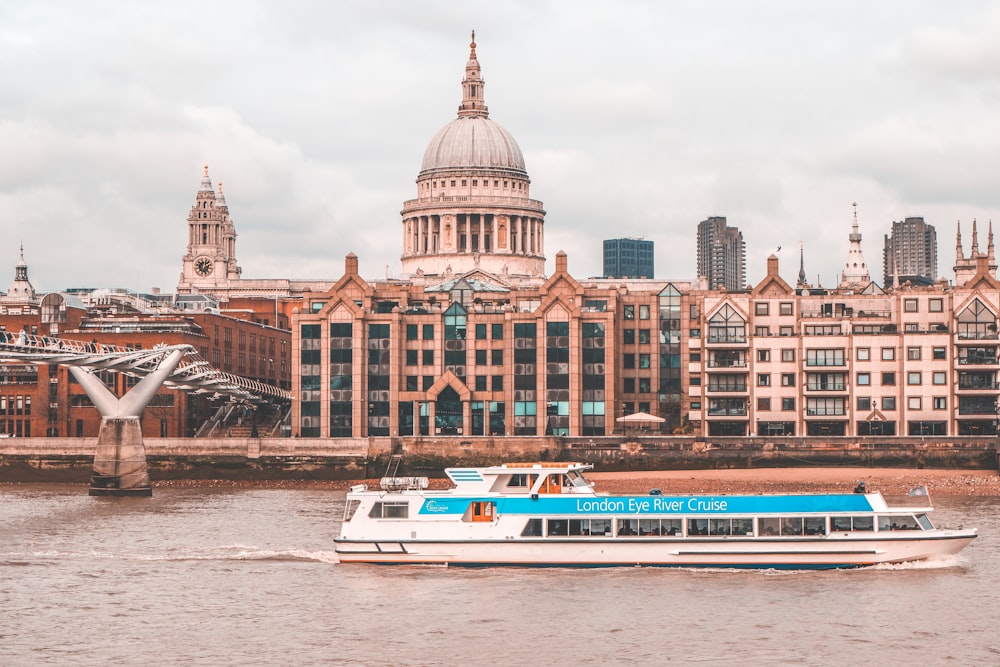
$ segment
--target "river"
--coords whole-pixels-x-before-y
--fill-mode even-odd
[[[598,570],[340,566],[331,544],[339,526],[345,492],[305,489],[157,488],[152,498],[93,498],[79,485],[0,485],[0,664],[10,667],[42,665],[618,665],[821,665],[1000,664],[1000,498],[936,498],[938,526],[977,526],[981,536],[958,557],[944,563],[824,572],[714,571],[631,568]]]

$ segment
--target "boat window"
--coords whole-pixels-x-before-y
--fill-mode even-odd
[[[566,481],[569,486],[580,488],[589,488],[589,482],[580,473],[573,471],[566,473]]]
[[[929,518],[926,514],[921,514],[916,517],[919,524],[925,530],[933,530],[933,526]]]
[[[732,535],[753,535],[753,518],[732,518]]]
[[[510,476],[507,486],[510,487],[530,487],[531,481],[529,475],[525,474],[515,474]]]
[[[913,515],[884,515],[879,517],[879,531],[902,530],[919,530],[920,527]]]
[[[408,518],[408,512],[409,504],[406,502],[375,502],[369,514],[369,518]]]
[[[854,531],[874,531],[874,518],[871,516],[855,516],[851,518]]]
[[[826,534],[826,517],[805,517],[805,535],[822,535]]]
[[[603,536],[611,534],[611,519],[575,519],[569,521],[569,535],[574,536]]]
[[[542,518],[532,518],[527,521],[524,529],[520,535],[526,537],[542,536]]]
[[[721,519],[716,519],[714,518],[709,520],[709,534],[714,535],[731,535],[732,533],[731,519],[727,518]]]
[[[343,521],[346,522],[350,521],[353,517],[356,511],[361,503],[361,501],[357,499],[350,499],[345,506],[344,512]]]
[[[801,517],[786,517],[781,519],[781,535],[803,535],[803,521]]]
[[[617,534],[620,536],[633,536],[638,534],[638,520],[632,519],[619,519],[618,522]]]
[[[708,519],[699,518],[697,519],[688,519],[688,535],[708,535]]]
[[[682,519],[660,519],[660,529],[662,535],[668,535],[672,536],[683,535],[682,524]]]
[[[776,536],[780,534],[780,519],[776,518],[760,518],[758,521],[759,531],[759,535],[766,536]]]
[[[660,527],[658,519],[640,519],[638,522],[639,535],[645,536],[650,535],[660,535]]]
[[[564,519],[555,520],[549,519],[547,522],[547,535],[552,536],[559,536],[568,535],[568,521]]]
[[[835,532],[840,531],[852,531],[852,518],[843,516],[835,516],[831,518],[831,530]]]

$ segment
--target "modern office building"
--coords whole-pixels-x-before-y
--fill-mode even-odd
[[[704,280],[706,285],[711,289],[722,287],[731,291],[743,289],[746,284],[746,249],[742,233],[736,227],[728,227],[726,217],[713,216],[699,223],[697,231],[697,271],[699,280]]]
[[[884,236],[883,261],[883,285],[888,286],[900,285],[908,281],[914,284],[931,284],[938,279],[936,228],[926,223],[922,217],[908,217],[901,221],[893,221],[891,228],[891,233]]]
[[[604,239],[603,246],[603,276],[609,278],[654,278],[654,242],[649,240],[633,238]]]

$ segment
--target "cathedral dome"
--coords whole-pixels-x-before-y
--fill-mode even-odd
[[[431,140],[424,154],[421,169],[421,176],[427,172],[445,169],[485,168],[506,169],[526,172],[523,156],[515,139],[504,127],[485,116],[460,116],[443,127]]]

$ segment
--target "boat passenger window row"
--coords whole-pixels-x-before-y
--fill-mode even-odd
[[[408,518],[409,502],[375,502],[369,514],[369,518],[381,518],[404,519]]]
[[[831,518],[831,531],[874,531],[874,520],[872,516],[835,516]]]
[[[537,536],[606,537],[614,535],[622,537],[647,536],[755,536],[753,517],[686,517],[686,534],[683,518],[655,519],[620,519],[604,518],[582,519],[529,519],[521,535],[525,537]],[[830,531],[838,532],[871,532],[875,530],[875,516],[784,516],[784,517],[758,517],[756,534],[760,536],[821,536],[827,534],[828,519]],[[884,515],[878,517],[878,531],[933,529],[925,515]]]
[[[763,536],[780,536],[822,535],[826,533],[826,517],[769,517],[759,519],[759,534]]]

